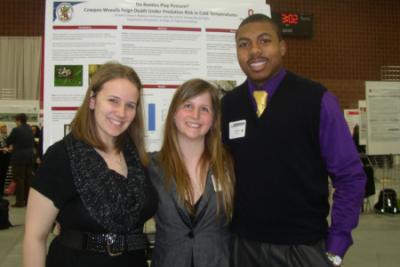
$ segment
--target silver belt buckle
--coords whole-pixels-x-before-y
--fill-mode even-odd
[[[107,234],[106,235],[107,251],[110,256],[118,256],[122,254],[122,252],[113,252],[111,248],[112,245],[116,240],[117,235],[112,233],[109,233]]]

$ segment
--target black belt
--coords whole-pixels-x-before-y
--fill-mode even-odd
[[[116,256],[121,255],[125,251],[129,251],[145,249],[148,247],[148,241],[146,236],[142,233],[117,234],[113,233],[91,233],[68,230],[62,230],[60,234],[56,237],[60,243],[70,248],[78,250],[85,250],[103,253],[107,252],[111,256]]]

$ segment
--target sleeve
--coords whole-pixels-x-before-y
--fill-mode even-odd
[[[326,241],[326,250],[332,253],[343,257],[349,247],[352,243],[351,231],[357,226],[361,207],[365,189],[366,176],[363,170],[360,158],[352,138],[351,134],[337,100],[331,93],[326,92],[323,97],[321,106],[320,129],[320,140],[321,152],[334,188],[333,200],[331,216],[331,223]]]
[[[7,146],[12,145],[15,141],[15,137],[16,139],[15,134],[16,136],[15,130],[16,132],[15,128],[13,128],[9,136],[7,137],[6,142]]]
[[[31,183],[31,187],[33,188],[51,200],[58,209],[60,209],[72,198],[77,194],[73,181],[68,157],[65,146],[62,141],[60,141],[49,147],[43,158],[43,161],[39,167]]]

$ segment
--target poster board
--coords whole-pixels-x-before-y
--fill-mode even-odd
[[[372,81],[366,81],[366,93],[368,126],[367,135],[367,154],[372,155],[400,154],[400,82]]]
[[[214,82],[218,85],[229,84],[231,87],[243,82],[245,78],[237,62],[234,38],[236,29],[240,22],[250,14],[257,13],[271,14],[269,5],[263,0],[251,0],[239,1],[217,0],[194,1],[186,0],[162,1],[158,0],[146,1],[118,0],[58,1],[46,0],[45,23],[43,100],[44,149],[63,137],[69,131],[69,125],[82,100],[88,86],[90,73],[107,61],[114,60],[133,67],[138,73],[144,85],[144,111],[146,122],[146,143],[148,151],[158,150],[160,146],[164,121],[173,94],[177,87],[185,81],[192,78],[202,78]]]

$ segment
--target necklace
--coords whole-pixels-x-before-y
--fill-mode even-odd
[[[98,149],[95,149],[102,157],[106,162],[112,162],[120,166],[124,166],[124,163],[122,151],[119,152],[118,155],[114,154],[110,154]]]
[[[96,150],[100,155],[106,163],[109,169],[111,169],[122,175],[122,176],[126,178],[128,173],[128,169],[123,156],[122,151],[121,151],[117,154],[112,154],[96,149]]]
[[[121,151],[118,155],[117,159],[114,157],[113,157],[110,159],[119,165],[123,165],[123,158],[122,153]]]

